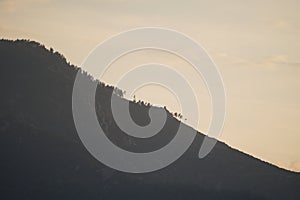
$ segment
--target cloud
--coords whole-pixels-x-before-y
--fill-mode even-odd
[[[294,67],[300,67],[300,62],[296,61],[294,61],[288,58],[288,56],[284,55],[274,55],[276,56],[271,56],[265,59],[259,63],[262,66],[269,68],[274,68],[287,66]]]
[[[268,69],[272,70],[276,70],[286,68],[292,68],[299,67],[300,69],[300,62],[290,59],[289,56],[285,55],[280,55],[269,56],[262,59],[260,59],[252,60],[246,57],[243,57],[229,54],[225,52],[213,53],[215,59],[220,63],[225,65],[229,65],[239,67],[250,67],[253,69],[264,69],[268,70]]]
[[[238,56],[232,55],[225,52],[219,52],[221,53],[216,53],[216,55],[217,59],[221,59],[219,60],[227,64],[239,65],[243,66],[241,65],[248,65],[249,63],[249,61],[244,58],[242,58]]]

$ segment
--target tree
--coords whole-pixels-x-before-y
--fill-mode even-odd
[[[117,96],[122,97],[124,96],[124,92],[120,89],[116,87],[115,89],[114,87],[114,92]]]

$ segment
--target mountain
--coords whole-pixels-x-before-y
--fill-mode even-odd
[[[142,174],[132,174],[120,172],[110,168],[97,161],[84,147],[76,131],[72,114],[72,89],[77,72],[81,73],[94,82],[98,83],[96,95],[96,108],[99,121],[109,139],[122,148],[137,152],[145,152],[160,148],[173,138],[180,122],[168,111],[167,121],[161,132],[148,140],[135,138],[125,134],[118,128],[112,117],[110,106],[110,97],[115,91],[113,87],[97,81],[79,68],[67,62],[61,54],[47,49],[39,43],[27,40],[0,40],[0,64],[1,68],[0,79],[1,96],[0,103],[0,166],[1,172],[0,185],[0,194],[2,199],[126,199],[263,199],[300,199],[300,174],[282,169],[253,157],[230,147],[222,142],[218,142],[212,151],[203,159],[198,158],[198,152],[204,138],[203,133],[198,133],[193,143],[182,157],[167,167],[154,172]],[[148,116],[149,105],[134,102],[130,102],[130,113],[133,119],[137,124],[144,125],[148,124],[150,120]],[[128,100],[119,97],[123,102]]]

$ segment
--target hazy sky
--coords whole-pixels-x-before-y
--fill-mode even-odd
[[[300,171],[300,73],[300,43],[299,39],[300,31],[300,1],[285,0],[273,1],[260,0],[242,1],[204,1],[196,0],[192,1],[156,0],[147,1],[135,0],[66,1],[30,0],[0,0],[0,33],[2,38],[26,38],[38,41],[64,54],[71,63],[80,65],[89,52],[98,44],[112,35],[133,28],[145,26],[154,26],[175,29],[188,35],[203,45],[218,66],[223,77],[227,95],[227,116],[223,133],[220,139],[232,146],[262,159],[289,169]],[[194,77],[189,65],[179,58],[162,52],[146,51],[134,53],[117,61],[112,67],[111,72],[103,80],[113,84],[117,77],[132,66],[150,61],[162,62],[171,65],[187,74],[192,82],[200,77]],[[173,110],[178,109],[176,101],[171,94],[160,88],[149,86],[137,91],[136,97],[159,104],[165,104]],[[209,121],[209,96],[202,86],[196,87],[198,96],[201,100],[201,121],[199,130],[206,132]]]

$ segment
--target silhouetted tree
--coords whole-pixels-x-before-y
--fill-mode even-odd
[[[183,119],[181,118],[183,117],[181,113],[178,114],[179,119]]]
[[[114,87],[114,94],[118,95],[119,97],[123,97],[124,96],[124,92],[120,89],[116,87],[115,89]]]

